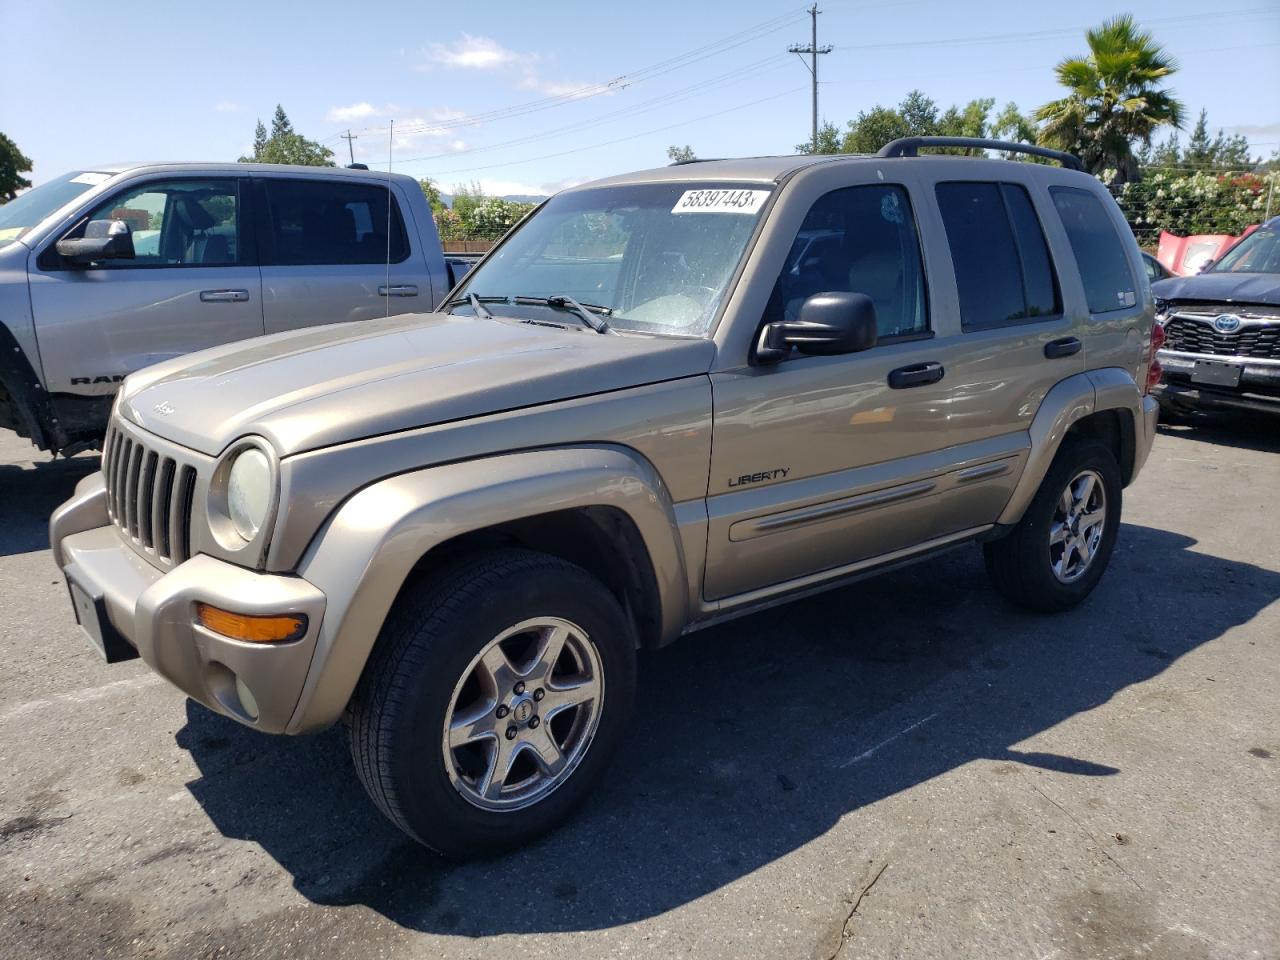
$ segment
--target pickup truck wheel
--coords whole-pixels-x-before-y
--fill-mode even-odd
[[[1017,606],[1048,612],[1062,611],[1077,605],[1090,593],[1105,571],[1118,534],[1122,494],[1119,468],[1110,450],[1104,444],[1087,438],[1069,437],[1063,444],[1023,518],[1007,537],[983,545],[987,570],[997,590]]]
[[[350,708],[350,745],[358,775],[378,808],[403,831],[430,848],[455,859],[490,854],[525,843],[560,824],[587,795],[604,770],[623,733],[634,700],[635,644],[633,629],[610,591],[582,568],[550,556],[524,550],[505,550],[469,557],[402,600],[387,621]]]

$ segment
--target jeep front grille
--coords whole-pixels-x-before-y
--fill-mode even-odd
[[[102,471],[106,486],[108,512],[113,522],[137,548],[163,566],[176,566],[190,557],[190,533],[192,504],[196,478],[196,467],[164,453],[113,423],[108,430],[102,454]]]
[[[1176,312],[1165,324],[1166,341],[1164,349],[1179,352],[1264,359],[1280,360],[1280,322],[1258,324],[1247,318],[1237,330],[1229,333],[1221,333],[1214,328],[1213,319],[1218,313],[1202,315]]]

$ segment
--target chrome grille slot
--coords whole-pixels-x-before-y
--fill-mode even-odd
[[[176,465],[174,460],[166,457],[161,462],[156,484],[156,493],[153,499],[153,523],[156,551],[161,558],[168,559],[172,557],[170,538],[173,483]]]
[[[199,456],[157,438],[149,440],[133,434],[133,429],[117,420],[109,428],[104,443],[101,469],[106,490],[107,511],[110,518],[135,549],[153,563],[164,568],[175,566],[191,557],[191,517],[198,477]]]

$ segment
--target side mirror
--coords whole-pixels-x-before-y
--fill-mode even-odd
[[[757,362],[776,362],[785,358],[793,347],[802,353],[814,355],[838,355],[870,349],[877,341],[875,308],[872,299],[864,294],[845,292],[827,292],[812,295],[802,303],[797,320],[768,323],[762,328],[756,351]]]
[[[57,252],[73,264],[83,265],[98,261],[135,258],[135,253],[131,231],[127,222],[122,220],[97,220],[89,222],[86,226],[83,238],[59,240],[56,245]]]

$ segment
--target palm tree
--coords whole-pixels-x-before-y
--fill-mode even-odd
[[[1139,29],[1130,15],[1120,15],[1087,32],[1088,55],[1063,59],[1055,69],[1058,80],[1070,93],[1039,108],[1034,117],[1043,124],[1039,134],[1039,143],[1076,153],[1094,174],[1108,168],[1117,171],[1116,183],[1136,179],[1139,172],[1133,150],[1134,143],[1150,144],[1154,131],[1167,124],[1179,129],[1183,123],[1184,105],[1161,85],[1179,66],[1148,33]]]

